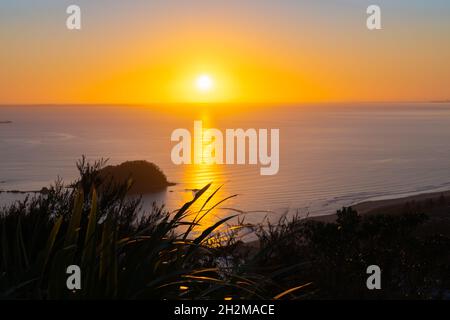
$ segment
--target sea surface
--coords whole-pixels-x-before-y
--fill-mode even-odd
[[[33,191],[49,185],[59,176],[67,182],[73,181],[77,175],[75,163],[84,154],[91,160],[108,158],[108,164],[117,164],[129,160],[148,160],[158,165],[175,185],[164,192],[144,196],[145,205],[155,201],[173,210],[192,198],[195,190],[213,181],[213,188],[223,185],[215,198],[219,200],[230,195],[238,194],[221,206],[247,211],[249,220],[260,220],[266,216],[275,217],[287,212],[313,216],[332,213],[341,207],[368,200],[450,189],[450,104],[438,103],[420,104],[404,103],[400,104],[278,105],[268,106],[238,105],[109,106],[0,106],[0,121],[13,121],[0,124],[0,190]],[[280,169],[278,175],[262,177],[259,165],[174,165],[171,160],[171,150],[175,143],[170,140],[172,131],[178,128],[193,130],[193,120],[202,120],[205,127],[216,128],[221,130],[238,128],[249,129],[278,128],[280,132]],[[6,204],[25,196],[20,194],[1,193],[0,202]]]

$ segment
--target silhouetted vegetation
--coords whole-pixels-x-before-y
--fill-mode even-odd
[[[279,279],[279,283],[286,284],[292,281],[299,282],[313,282],[308,297],[322,299],[436,299],[444,298],[450,299],[450,238],[438,233],[421,234],[421,228],[428,219],[426,214],[414,212],[391,215],[379,214],[360,217],[352,208],[345,208],[337,212],[337,223],[330,223],[294,218],[290,221],[284,218],[277,225],[257,229],[263,255],[258,256],[255,265],[262,266],[287,266],[302,265],[302,272],[292,273],[289,277]],[[366,270],[369,265],[378,265],[382,271],[382,290],[368,290],[366,285],[367,275]]]
[[[398,214],[381,214],[361,216],[350,207],[338,211],[336,223],[328,223],[297,217],[283,217],[276,223],[267,222],[257,225],[245,224],[241,214],[229,216],[210,226],[203,225],[204,217],[212,212],[222,201],[214,203],[215,192],[205,200],[200,210],[193,210],[193,204],[200,200],[210,185],[197,192],[193,200],[174,212],[155,206],[148,212],[143,213],[140,199],[126,197],[132,184],[129,180],[120,183],[101,173],[106,162],[100,160],[91,165],[83,159],[77,164],[81,177],[66,189],[60,180],[42,193],[0,210],[0,299],[89,299],[93,298],[130,299],[322,299],[432,299],[449,298],[450,282],[450,238],[440,233],[422,229],[430,220],[413,204]],[[66,268],[70,265],[80,265],[82,272],[82,290],[71,292],[66,287]],[[382,272],[382,290],[368,290],[366,286],[366,268],[373,264],[380,265]],[[259,240],[250,244],[242,243],[241,236],[250,232]],[[446,205],[446,199],[439,199],[439,203]],[[195,232],[200,225],[202,232]]]
[[[6,299],[58,299],[113,298],[139,299],[146,298],[161,299],[200,298],[207,299],[238,295],[239,298],[271,298],[266,288],[271,278],[260,279],[259,275],[250,273],[242,274],[238,270],[222,264],[220,257],[222,253],[220,246],[210,245],[215,242],[214,231],[234,216],[225,218],[211,226],[206,226],[203,232],[194,234],[194,229],[215,206],[212,197],[206,200],[200,211],[194,211],[190,208],[203,195],[210,185],[198,191],[194,199],[172,214],[163,208],[154,206],[152,210],[141,215],[141,200],[125,197],[132,183],[118,184],[99,173],[106,162],[99,161],[91,165],[82,159],[78,164],[80,178],[67,190],[59,180],[44,194],[40,194],[0,210],[0,234],[1,244],[0,267],[0,297]],[[79,265],[82,271],[82,290],[71,292],[66,287],[66,268],[70,265]]]

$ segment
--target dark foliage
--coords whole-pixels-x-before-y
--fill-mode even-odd
[[[284,219],[276,227],[259,228],[257,233],[261,242],[261,254],[257,255],[257,265],[276,268],[298,265],[298,272],[292,274],[288,277],[281,278],[279,284],[285,281],[303,283],[309,281],[313,283],[305,297],[324,299],[434,299],[449,298],[450,290],[450,239],[440,234],[431,234],[423,235],[418,232],[419,227],[427,220],[426,214],[410,213],[395,215],[386,215],[380,214],[361,217],[351,208],[345,208],[337,212],[336,224],[295,218],[291,221]],[[382,272],[382,290],[368,290],[366,284],[368,276],[366,270],[369,265],[378,265]]]
[[[450,288],[450,238],[438,232],[423,232],[423,225],[428,223],[426,215],[419,212],[416,205],[409,205],[397,214],[381,214],[361,216],[351,208],[344,208],[337,212],[336,222],[330,223],[284,216],[275,224],[248,225],[237,215],[227,217],[210,226],[202,225],[204,217],[216,208],[223,200],[211,205],[215,194],[205,200],[200,210],[194,210],[192,205],[201,198],[210,185],[197,192],[193,200],[171,214],[165,208],[155,206],[148,212],[143,212],[140,198],[127,198],[131,182],[119,183],[100,173],[106,162],[102,160],[89,165],[84,158],[77,164],[81,177],[67,188],[59,181],[42,193],[0,210],[0,299],[90,299],[94,298],[131,299],[337,299],[448,299]],[[66,268],[70,265],[80,265],[82,272],[82,290],[70,292],[66,286]],[[380,266],[382,273],[382,290],[367,290],[367,267],[374,264]],[[242,234],[251,232],[259,241],[247,245],[241,241]],[[447,204],[446,199],[442,198],[437,203]],[[431,203],[421,209],[434,208]],[[238,218],[238,224],[227,225]]]

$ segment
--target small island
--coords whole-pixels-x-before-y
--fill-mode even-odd
[[[132,184],[128,194],[144,194],[157,192],[165,190],[167,187],[175,185],[175,183],[169,182],[166,176],[158,166],[145,160],[139,160],[137,161],[128,161],[116,166],[107,166],[100,171],[100,176],[105,179],[112,179],[113,182],[119,184],[126,183],[131,178],[132,180]]]
[[[13,122],[11,121],[1,121],[0,119],[0,124],[10,124]]]

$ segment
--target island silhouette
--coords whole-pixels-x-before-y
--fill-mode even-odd
[[[100,177],[105,180],[111,179],[114,184],[121,184],[130,182],[130,187],[127,193],[132,195],[139,194],[144,194],[157,192],[165,190],[168,187],[176,184],[168,181],[166,176],[160,168],[156,164],[143,160],[137,160],[135,161],[128,161],[118,165],[112,165],[104,167],[99,173]]]

